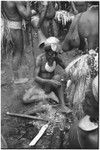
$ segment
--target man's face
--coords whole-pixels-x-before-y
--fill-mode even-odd
[[[46,52],[46,57],[47,61],[54,61],[55,59],[56,54],[57,53],[53,52],[51,49]]]

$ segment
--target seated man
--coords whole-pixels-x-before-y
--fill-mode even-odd
[[[46,98],[50,98],[60,103],[60,107],[59,108],[65,112],[70,112],[70,109],[65,106],[64,97],[64,95],[61,84],[61,79],[60,75],[54,75],[55,73],[54,74],[56,67],[57,64],[61,66],[64,70],[65,68],[65,66],[61,59],[58,57],[57,53],[59,49],[60,46],[59,41],[58,39],[54,37],[51,37],[47,39],[46,40],[44,43],[44,47],[45,53],[42,54],[37,57],[36,66],[36,76],[35,81],[37,84],[36,86],[32,88],[24,95],[23,100],[24,103],[29,103],[34,101],[34,99],[43,99],[43,95],[45,99]],[[41,90],[40,88],[41,86]],[[52,95],[51,93],[52,91]]]
[[[11,66],[12,64],[13,77],[12,79],[15,84],[24,83],[26,83],[28,80],[28,78],[23,78],[19,77],[19,72],[20,66],[22,62],[22,59],[24,51],[24,35],[23,28],[25,24],[24,20],[25,21],[29,21],[34,14],[36,14],[36,12],[35,11],[31,11],[30,7],[30,3],[25,1],[2,1],[2,17],[5,21],[4,20],[5,29],[7,29],[3,31],[5,31],[4,36],[7,43],[7,45],[11,45],[13,46],[12,57]]]
[[[98,149],[99,140],[98,139],[99,132],[98,128],[99,111],[98,94],[98,75],[93,79],[92,84],[92,86],[91,86],[89,91],[86,94],[86,95],[83,105],[83,109],[86,115],[85,117],[80,120],[80,121],[73,124],[70,130],[69,137],[69,147],[67,148],[76,149],[81,149],[79,148],[86,149]]]

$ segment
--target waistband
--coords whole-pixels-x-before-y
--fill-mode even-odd
[[[22,29],[22,22],[21,21],[17,22],[19,21],[15,22],[17,21],[11,21],[7,20],[7,27],[11,29]]]

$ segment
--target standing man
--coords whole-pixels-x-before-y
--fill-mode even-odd
[[[11,42],[13,43],[12,65],[13,75],[15,85],[17,83],[23,83],[27,81],[29,79],[25,78],[19,78],[18,71],[19,68],[21,63],[23,52],[24,43],[23,42],[23,38],[22,23],[23,19],[28,20],[30,20],[31,16],[35,13],[32,14],[31,9],[30,11],[30,6],[29,2],[19,1],[2,1],[2,5],[1,9],[4,17],[6,21],[7,26],[9,33],[9,38],[11,38]]]
[[[45,1],[41,1],[41,3],[39,0],[39,9],[38,7],[39,13],[39,17],[42,18],[40,19],[44,21],[41,23],[41,29],[43,33],[46,37],[47,38],[51,36],[53,36],[53,34],[54,34],[52,30],[53,30],[53,20],[55,16],[55,13],[54,2],[47,1],[49,2]],[[42,19],[44,15],[45,13],[45,17],[44,20]]]

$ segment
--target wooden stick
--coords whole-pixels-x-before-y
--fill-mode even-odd
[[[22,114],[12,113],[8,112],[5,114],[15,117],[13,116],[18,117],[20,117],[30,119],[43,121],[48,122],[48,120],[45,120],[41,118],[35,117],[30,115]]]
[[[32,25],[30,25],[31,31],[31,36],[32,48],[33,59],[34,65],[34,72],[35,72],[36,65],[36,61],[34,49],[33,38],[33,34]],[[34,77],[35,73],[34,73],[33,77]]]
[[[48,122],[46,125],[45,123],[44,127],[43,125],[39,132],[31,142],[29,145],[30,146],[34,146],[39,140],[47,129],[49,124]]]

